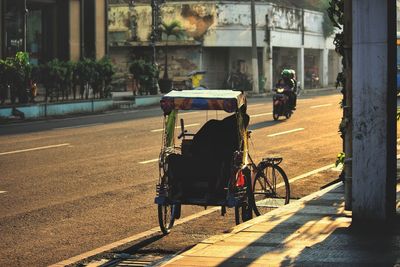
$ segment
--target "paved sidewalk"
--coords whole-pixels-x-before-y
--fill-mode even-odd
[[[377,229],[378,231],[361,232],[351,228],[351,212],[344,211],[344,188],[342,182],[329,187],[276,210],[235,227],[231,233],[215,236],[203,241],[191,249],[167,262],[162,266],[306,266],[400,266],[400,202],[400,185],[397,186],[397,206],[398,216],[389,229]],[[122,261],[120,266],[125,266]]]

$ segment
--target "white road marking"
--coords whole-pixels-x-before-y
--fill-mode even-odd
[[[267,135],[268,137],[272,137],[276,136],[290,133],[304,130],[304,128],[299,128],[295,129],[287,131],[277,133],[273,134]]]
[[[318,105],[312,106],[309,108],[315,109],[313,108],[318,108],[323,107],[332,106],[332,104],[321,104],[323,105]]]
[[[192,127],[200,125],[199,123],[193,123],[195,124],[191,124],[185,125],[185,128],[190,127]],[[153,129],[155,130],[151,130],[151,132],[160,132],[164,130],[165,129]],[[177,129],[178,129],[181,127],[179,126],[174,127]]]
[[[316,100],[313,98],[308,98],[306,99],[299,99],[296,101],[301,102],[308,102]]]
[[[199,113],[199,111],[195,111],[193,112],[188,112],[180,113],[180,115],[190,115]]]
[[[254,104],[252,105],[247,106],[250,107],[248,108],[254,107],[268,105],[266,104]]]
[[[68,129],[80,128],[87,127],[95,126],[99,125],[103,125],[105,123],[91,123],[93,124],[78,125],[74,126],[64,127],[53,128],[53,130]]]
[[[48,149],[53,148],[61,147],[65,146],[69,146],[71,144],[67,143],[62,144],[52,145],[47,146],[32,148],[20,150],[11,151],[5,152],[1,152],[0,155],[4,155],[20,153],[25,152],[40,150]]]
[[[141,164],[145,164],[155,162],[159,160],[158,158],[154,159],[153,159],[145,161],[139,162]]]
[[[331,164],[326,166],[325,166],[314,170],[301,175],[295,177],[291,179],[289,179],[290,184],[291,183],[304,178],[318,173],[323,171],[331,169],[335,167],[335,164]]]
[[[136,241],[142,238],[150,236],[154,234],[159,234],[161,231],[158,226],[151,229],[112,243],[93,250],[73,257],[68,259],[49,266],[50,267],[60,267],[70,265],[88,258],[99,254],[113,249],[123,245],[129,243]],[[214,207],[191,215],[175,221],[174,226],[180,225],[211,213],[220,210],[220,207]],[[290,180],[290,182],[301,179],[321,171],[331,168],[335,165],[333,164],[326,166],[296,177]],[[321,190],[311,194],[302,199],[310,198],[310,200],[314,196],[320,194]],[[323,192],[331,191],[334,185],[332,187],[326,188]],[[251,221],[257,220],[256,218]],[[258,218],[262,219],[262,216]]]
[[[252,115],[249,116],[252,118],[259,117],[268,115],[272,115],[272,112],[268,112],[270,113],[264,113]]]
[[[0,191],[0,194],[8,192],[6,191]]]

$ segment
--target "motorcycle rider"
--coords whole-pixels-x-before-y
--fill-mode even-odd
[[[281,73],[281,77],[276,85],[276,88],[281,87],[285,88],[284,94],[288,96],[290,105],[292,110],[296,110],[297,94],[296,96],[297,83],[295,79],[295,71],[291,69],[284,69]]]

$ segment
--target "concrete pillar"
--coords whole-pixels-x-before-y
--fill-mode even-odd
[[[353,124],[352,197],[353,225],[366,226],[371,222],[383,223],[395,213],[396,197],[396,114],[396,100],[395,83],[396,67],[395,62],[396,54],[395,49],[396,1],[392,0],[385,1],[373,0],[353,0],[352,4],[353,34],[352,78],[353,86]]]
[[[81,30],[80,23],[80,1],[78,0],[71,0],[70,2],[70,6],[69,11],[70,9],[69,20],[69,26],[70,32],[69,36],[70,36],[69,40],[70,46],[69,44],[70,50],[70,60],[74,61],[78,61],[80,58],[80,28]]]
[[[273,72],[273,60],[272,47],[268,47],[268,43],[265,49],[264,70],[264,75],[266,79],[266,85],[265,83],[266,92],[272,92],[273,87],[274,89]]]
[[[304,47],[302,47],[297,50],[297,81],[300,82],[302,88],[304,89],[304,74],[305,76],[304,69]]]
[[[96,55],[96,59],[100,59],[100,58],[104,57],[106,50],[106,46],[105,42],[106,36],[105,26],[105,22],[107,18],[105,10],[105,2],[104,0],[100,1],[98,0],[94,2],[95,8],[95,39]]]
[[[326,48],[325,48],[321,50],[320,55],[320,69],[319,67],[320,86],[325,87],[329,86],[328,85],[328,78],[329,64],[328,65],[329,57],[329,50]]]
[[[3,37],[4,33],[3,26],[3,20],[4,16],[3,15],[3,1],[0,1],[0,59],[4,56],[2,55],[3,49],[3,44],[4,46]]]

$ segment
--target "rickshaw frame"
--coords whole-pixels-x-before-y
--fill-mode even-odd
[[[174,219],[180,217],[180,205],[218,206],[222,206],[222,213],[225,213],[225,207],[235,208],[235,217],[236,223],[240,222],[241,215],[243,222],[251,218],[252,201],[251,182],[250,171],[248,168],[248,135],[247,126],[243,121],[245,116],[248,116],[246,112],[247,106],[247,101],[244,93],[240,91],[224,90],[186,90],[182,91],[173,91],[163,96],[160,102],[164,115],[163,142],[159,160],[159,182],[156,189],[157,195],[154,202],[159,205],[159,218],[161,230],[167,234],[172,227]],[[239,150],[232,155],[233,160],[231,169],[242,175],[239,179],[244,179],[240,185],[237,183],[238,175],[234,177],[228,177],[228,183],[226,186],[226,195],[218,199],[185,198],[184,200],[170,198],[170,187],[166,160],[169,155],[176,153],[182,153],[182,148],[175,145],[176,136],[175,132],[178,112],[180,110],[222,110],[236,115],[237,123],[238,144]],[[182,136],[185,137],[185,131],[182,127]],[[169,219],[167,219],[167,213],[171,213]]]
[[[270,210],[272,201],[276,203],[271,206],[288,204],[290,199],[290,190],[288,178],[282,168],[278,166],[284,158],[278,157],[263,158],[258,164],[254,163],[248,152],[248,145],[251,131],[248,131],[249,117],[247,113],[247,100],[244,92],[229,90],[185,90],[183,91],[173,91],[163,96],[160,102],[164,115],[162,147],[159,158],[159,183],[157,184],[155,202],[158,206],[158,215],[160,228],[164,234],[168,234],[174,223],[175,219],[179,219],[181,214],[181,205],[216,206],[221,206],[221,215],[225,215],[226,207],[235,208],[235,224],[249,220],[253,215],[252,211],[258,216]],[[186,136],[193,136],[192,142],[200,132],[202,128],[195,134],[188,134],[184,128],[183,120],[181,120],[181,133],[176,139],[183,138],[180,148],[175,145],[176,136],[175,132],[179,110],[221,110],[235,114],[233,126],[237,134],[236,144],[232,142],[232,149],[228,150],[229,172],[219,172],[217,177],[224,176],[227,184],[223,189],[223,193],[215,198],[209,198],[206,191],[204,197],[173,197],[174,185],[171,180],[175,178],[170,165],[170,158],[185,158],[186,149],[184,145]],[[186,180],[190,176],[185,173],[182,180]]]

